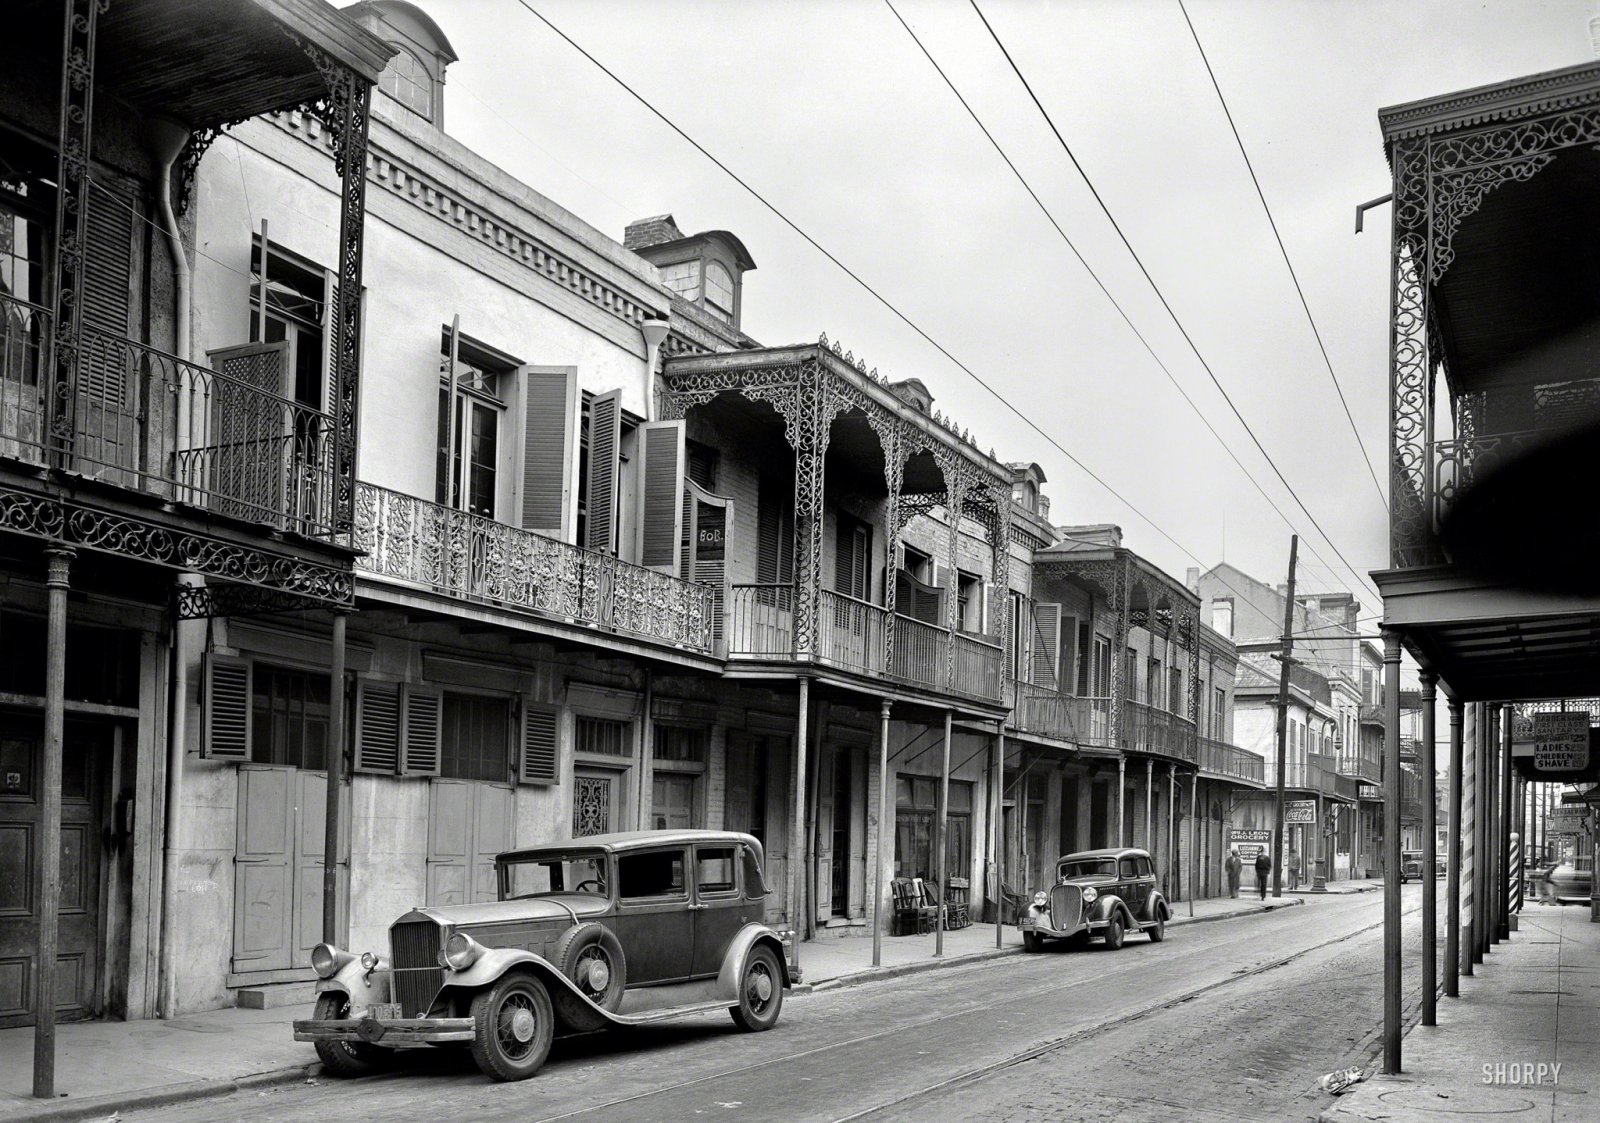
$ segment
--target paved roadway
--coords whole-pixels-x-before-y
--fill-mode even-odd
[[[322,1080],[122,1116],[130,1123],[248,1117],[255,1123],[308,1119],[324,1123],[404,1118],[538,1121],[669,1120],[723,1117],[740,1120],[871,1120],[1312,1119],[1330,1101],[1315,1085],[1322,1073],[1374,1060],[1381,1017],[1381,892],[1310,898],[1304,907],[1169,929],[1161,946],[1132,935],[1120,952],[1055,950],[788,999],[779,1026],[765,1034],[738,1034],[724,1015],[701,1017],[654,1029],[559,1040],[544,1071],[528,1082],[495,1085],[477,1073],[468,1056],[432,1050],[406,1053],[406,1071],[359,1081]],[[1408,1017],[1416,1006],[1420,887],[1405,889]]]

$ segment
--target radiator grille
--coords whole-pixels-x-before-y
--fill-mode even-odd
[[[1058,884],[1050,891],[1050,906],[1052,925],[1055,929],[1063,931],[1077,927],[1082,919],[1082,899],[1079,887],[1071,884]]]
[[[420,1017],[426,1014],[442,982],[444,970],[437,965],[437,955],[442,946],[444,929],[434,922],[425,920],[397,923],[390,930],[391,954],[395,1002],[399,1003],[403,1017]]]

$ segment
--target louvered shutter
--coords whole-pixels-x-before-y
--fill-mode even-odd
[[[1061,627],[1061,605],[1057,603],[1039,603],[1034,605],[1032,625],[1033,653],[1031,668],[1031,681],[1038,686],[1055,689],[1058,683],[1057,666],[1059,655]]]
[[[116,187],[94,189],[87,196],[86,239],[87,247],[81,292],[84,345],[76,390],[76,452],[84,472],[112,482],[132,483],[121,474],[139,466],[135,424],[138,412],[137,387],[128,368],[131,357],[120,341],[130,337],[131,279],[134,274],[135,200]]]
[[[530,703],[525,705],[523,710],[518,771],[518,782],[525,784],[554,784],[559,778],[558,730],[558,713],[554,708]]]
[[[685,454],[685,423],[680,420],[645,424],[639,427],[640,459],[644,470],[639,522],[639,564],[679,577],[679,548],[682,536]]]
[[[354,771],[393,775],[398,772],[401,716],[401,687],[397,684],[371,681],[363,679],[357,682],[356,699]]]
[[[208,652],[204,658],[204,715],[201,754],[207,758],[248,762],[251,758],[251,725],[252,677],[250,660]]]
[[[616,551],[616,520],[620,457],[621,423],[620,388],[595,397],[590,403],[589,418],[588,465],[586,485],[586,532],[584,545],[589,549],[609,554]]]
[[[522,367],[520,371],[524,401],[523,453],[519,467],[521,528],[540,532],[573,542],[576,513],[575,474],[579,396],[576,367]]]
[[[792,497],[783,495],[778,487],[762,486],[758,498],[758,525],[756,581],[761,584],[790,583],[793,579],[793,522]]]
[[[1087,696],[1089,692],[1091,633],[1091,623],[1086,620],[1079,623],[1077,644],[1078,658],[1078,670],[1076,691],[1079,696]]]
[[[439,776],[441,770],[442,693],[436,689],[408,686],[403,690],[399,741],[400,755],[400,771],[402,775]]]

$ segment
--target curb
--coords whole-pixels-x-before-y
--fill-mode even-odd
[[[11,1112],[0,1109],[0,1123],[5,1123],[49,1120],[56,1123],[114,1114],[131,1110],[166,1106],[264,1088],[307,1081],[320,1075],[320,1064],[312,1063],[243,1076],[235,1079],[200,1080],[169,1084],[123,1093],[116,1093],[72,1100],[61,1100],[35,1111]]]
[[[941,959],[923,959],[904,964],[864,969],[811,984],[802,984],[791,989],[795,995],[818,993],[939,969],[964,966],[1021,954],[1024,950],[1020,943]],[[1175,925],[1223,920],[1269,912],[1277,909],[1303,905],[1304,901],[1298,898],[1280,900],[1235,911],[1192,917],[1175,915],[1167,924]]]

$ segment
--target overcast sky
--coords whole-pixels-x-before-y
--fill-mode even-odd
[[[670,211],[686,232],[725,227],[743,239],[759,266],[744,282],[744,329],[767,345],[835,338],[890,378],[920,377],[943,409],[1002,459],[1040,462],[1057,523],[1119,523],[1127,545],[1174,573],[1226,559],[1268,582],[1283,580],[1290,528],[1204,427],[969,118],[883,1],[529,0],[1126,498],[1106,491],[513,0],[424,0],[461,57],[448,73],[446,122],[449,133],[613,237],[635,218]],[[1211,424],[1302,536],[1300,588],[1357,591],[1366,617],[1379,611],[1365,572],[1387,566],[1387,519],[1177,2],[979,3],[1222,384],[1317,521],[1360,574],[1352,577],[1256,451],[1129,256],[966,0],[894,2]],[[1188,9],[1253,163],[1367,447],[1381,473],[1387,438],[1388,207],[1370,212],[1367,234],[1353,235],[1354,207],[1391,189],[1375,114],[1380,107],[1589,60],[1589,4],[1573,0],[1323,2],[1189,0]]]

